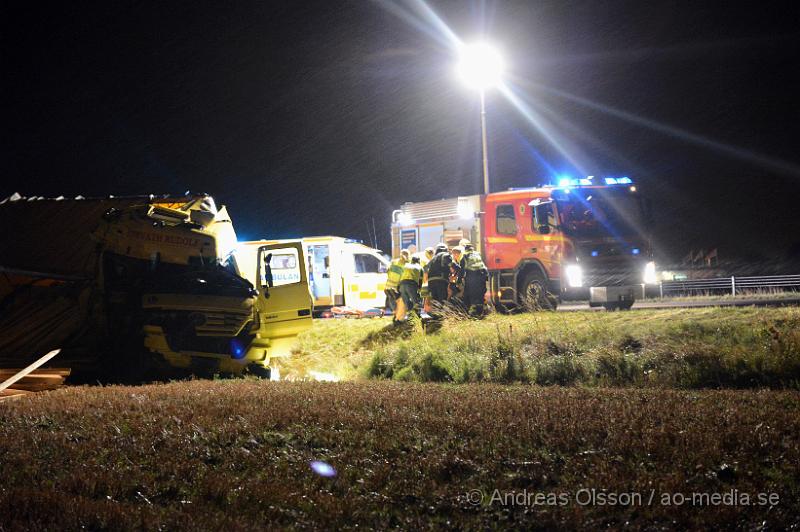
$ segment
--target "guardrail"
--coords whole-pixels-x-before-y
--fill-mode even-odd
[[[735,276],[718,278],[674,281],[665,281],[660,283],[659,288],[661,296],[677,293],[686,293],[690,294],[727,292],[732,295],[746,291],[793,289],[800,289],[800,275],[784,275],[782,276],[747,276],[739,277]]]

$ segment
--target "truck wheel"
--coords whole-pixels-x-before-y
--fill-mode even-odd
[[[537,272],[531,272],[525,278],[522,285],[520,305],[527,311],[550,310],[555,310],[557,306],[557,301],[555,297],[547,292],[545,279],[541,273]]]
[[[630,310],[633,305],[634,301],[625,301],[621,302],[607,303],[603,304],[603,306],[607,311],[621,310]]]
[[[258,364],[249,364],[246,371],[250,374],[266,380],[269,380],[271,377],[271,368]]]

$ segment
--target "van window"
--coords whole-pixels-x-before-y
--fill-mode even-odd
[[[272,255],[270,263],[273,279],[273,285],[278,286],[299,283],[301,280],[297,250],[294,248],[286,248],[282,249],[277,249],[266,252]],[[263,266],[261,269],[261,278],[262,284],[268,283],[265,276],[266,271]]]
[[[517,235],[517,228],[515,218],[515,214],[513,205],[508,204],[506,205],[498,205],[496,211],[496,223],[497,233],[509,235]]]
[[[386,268],[383,262],[378,258],[373,255],[367,254],[354,254],[355,264],[355,269],[356,273],[386,273]]]

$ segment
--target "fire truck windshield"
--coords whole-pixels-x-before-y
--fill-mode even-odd
[[[626,237],[645,234],[643,220],[644,219],[641,201],[637,195],[627,187],[613,187],[592,189],[584,188],[559,191],[555,195],[561,229],[567,234],[576,238]]]

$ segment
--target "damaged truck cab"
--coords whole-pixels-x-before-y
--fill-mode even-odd
[[[0,219],[15,228],[0,241],[4,279],[0,294],[5,311],[0,319],[0,361],[23,359],[50,345],[63,348],[63,358],[73,366],[132,376],[146,367],[157,375],[189,371],[196,374],[240,373],[247,368],[265,375],[273,357],[287,355],[295,336],[311,324],[300,311],[310,312],[311,304],[306,283],[303,291],[286,295],[265,285],[254,287],[239,271],[235,258],[236,236],[225,206],[218,209],[209,195],[58,200],[11,198],[0,206]],[[41,311],[49,305],[71,315],[70,327],[56,326],[57,315]],[[39,221],[49,216],[57,223],[50,225]],[[37,302],[34,314],[25,315],[32,307],[32,297]],[[273,315],[283,316],[282,320],[267,319]]]

